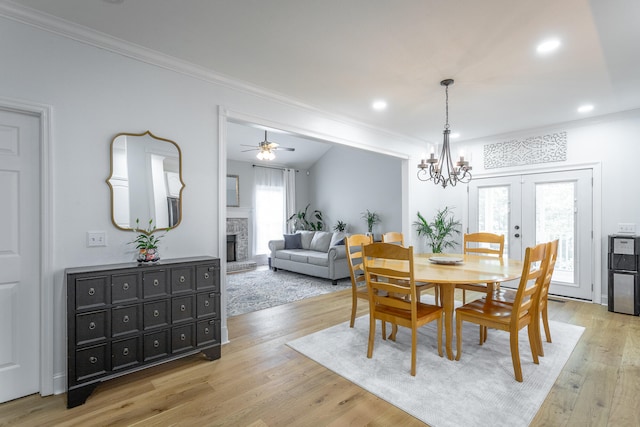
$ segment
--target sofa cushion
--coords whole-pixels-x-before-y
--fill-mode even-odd
[[[346,233],[342,232],[334,232],[331,240],[330,247],[333,246],[340,245],[344,245],[344,238],[346,237]]]
[[[308,258],[308,264],[326,267],[329,265],[328,256],[326,252],[313,251],[309,251],[307,252]]]
[[[315,232],[316,231],[298,231],[298,232],[301,236],[302,245],[302,249],[310,249],[311,242],[314,236]]]
[[[290,253],[290,257],[289,259],[294,262],[307,263],[308,261],[308,251],[299,251],[301,252],[294,253]]]
[[[296,233],[297,234],[284,234],[284,249],[302,249],[302,244],[301,235]]]
[[[333,233],[329,232],[317,231],[314,235],[310,245],[310,249],[315,251],[322,252],[327,252],[329,248],[333,234]]]

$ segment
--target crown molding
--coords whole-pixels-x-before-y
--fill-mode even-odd
[[[354,126],[367,129],[382,136],[413,145],[424,145],[423,140],[382,128],[344,116],[338,115],[289,97],[213,71],[145,47],[108,35],[78,24],[29,8],[15,3],[9,0],[0,0],[0,16],[25,24],[101,49],[152,65],[156,66],[253,96],[277,102],[283,105],[303,110],[345,125]]]

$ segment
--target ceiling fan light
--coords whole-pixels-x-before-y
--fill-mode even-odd
[[[259,160],[263,160],[264,159],[264,155],[262,151],[260,151],[256,156]]]

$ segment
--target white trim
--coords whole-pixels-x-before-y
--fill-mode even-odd
[[[54,394],[54,363],[53,344],[54,340],[53,301],[52,244],[53,218],[52,199],[53,177],[51,166],[53,157],[51,138],[52,107],[47,105],[32,103],[8,98],[0,97],[0,107],[38,116],[40,124],[40,198],[40,239],[41,243],[40,282],[40,383],[40,394],[44,396]]]
[[[223,107],[218,105],[218,151],[219,163],[218,168],[219,172],[218,185],[218,202],[218,252],[220,260],[221,308],[222,315],[221,318],[221,341],[223,345],[229,342],[229,333],[227,323],[227,286],[226,239],[224,239],[222,234],[226,235],[227,206],[224,202],[226,195],[227,155],[227,127],[228,111]]]

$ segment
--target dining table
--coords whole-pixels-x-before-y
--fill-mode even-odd
[[[492,295],[495,284],[521,278],[523,265],[522,261],[508,258],[483,255],[444,254],[419,253],[414,255],[414,277],[416,282],[435,283],[439,285],[444,318],[445,340],[445,346],[447,357],[453,361],[453,351],[452,347],[453,333],[454,294],[457,285],[464,284],[478,284],[487,283],[487,295]]]

